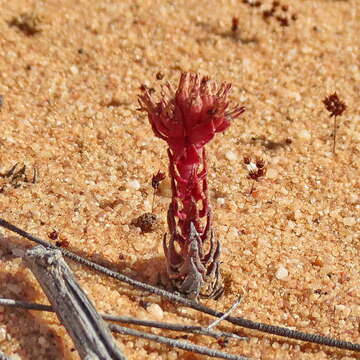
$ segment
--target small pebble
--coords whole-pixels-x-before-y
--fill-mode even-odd
[[[141,186],[139,181],[137,180],[130,180],[128,183],[128,187],[135,190],[139,190]]]
[[[298,136],[300,139],[305,140],[307,141],[311,139],[311,134],[308,130],[304,129],[300,131],[299,130]]]
[[[340,312],[345,310],[346,308],[346,306],[341,304],[337,304],[339,305],[335,305],[335,309],[336,311],[340,311]]]
[[[18,354],[14,354],[10,356],[10,360],[22,360],[22,359]]]
[[[229,151],[225,153],[225,156],[227,160],[232,161],[238,160],[238,158],[237,154],[231,151]]]
[[[163,312],[162,308],[157,304],[152,304],[148,306],[146,310],[147,310],[147,312],[151,314],[156,320],[162,320],[164,315]]]
[[[77,75],[79,72],[79,70],[77,66],[76,65],[72,65],[70,68],[70,70],[73,75]]]
[[[6,334],[7,334],[5,329],[4,328],[0,328],[0,342],[4,341],[6,338]]]
[[[283,280],[288,277],[288,270],[282,265],[280,265],[275,275],[278,280]]]
[[[356,218],[352,217],[347,217],[343,218],[343,224],[347,226],[352,226],[356,224]]]
[[[278,173],[277,170],[273,169],[275,168],[271,168],[267,170],[266,175],[268,178],[273,179],[277,178],[278,177]]]
[[[220,205],[224,205],[225,203],[225,199],[221,197],[219,198],[217,198],[217,204]]]

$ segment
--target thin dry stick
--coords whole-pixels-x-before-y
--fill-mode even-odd
[[[106,315],[102,315],[103,319],[110,321],[114,321],[123,323],[128,324],[132,324],[152,327],[174,331],[186,332],[213,337],[217,339],[225,337],[234,339],[239,340],[248,340],[248,338],[239,336],[234,333],[219,331],[213,331],[206,328],[200,326],[186,325],[177,324],[171,323],[166,323],[154,321],[146,320],[142,320],[130,317],[122,316],[114,316],[104,314]]]
[[[222,321],[226,319],[236,308],[240,303],[242,299],[242,298],[240,295],[237,300],[234,303],[222,316],[218,318],[207,327],[208,331],[209,330],[216,326]]]
[[[186,332],[208,336],[213,337],[217,339],[225,337],[234,339],[239,340],[248,340],[248,338],[239,336],[234,333],[219,331],[211,331],[204,327],[198,326],[189,325],[185,325],[170,323],[166,323],[154,321],[146,320],[141,320],[136,318],[125,316],[120,316],[100,313],[100,316],[105,320],[118,322],[126,324],[131,324],[156,328],[165,329],[173,331]],[[52,306],[26,302],[10,299],[0,299],[0,306],[4,306],[20,308],[31,310],[45,311],[50,312],[54,312]]]
[[[216,317],[221,317],[224,313],[210,308],[206,306],[173,293],[167,291],[141,282],[130,278],[79,256],[65,249],[57,247],[28,233],[12,224],[0,218],[0,226],[18,234],[23,237],[49,248],[58,249],[68,258],[79,263],[87,266],[92,269],[103,273],[108,276],[148,292],[158,295],[196,310]],[[360,352],[360,344],[334,339],[329,337],[301,332],[302,331],[293,330],[283,327],[270,325],[245,319],[241,317],[233,317],[229,316],[225,320],[236,325],[250,329],[257,330],[261,332],[284,337],[337,348]]]
[[[106,324],[98,313],[93,304],[79,285],[59,250],[47,249],[42,246],[38,246],[25,252],[24,261],[36,278],[55,311],[57,316],[69,334],[78,352],[81,359],[118,360],[126,360],[126,358],[118,347]]]
[[[108,324],[109,328],[112,332],[145,338],[154,341],[173,347],[176,347],[184,350],[202,354],[213,357],[234,360],[250,360],[247,358],[229,354],[202,346],[198,346],[188,342],[175,340],[167,337],[152,334],[131,329],[113,324]],[[209,331],[205,328],[190,326],[183,326],[175,324],[168,324],[151,321],[145,321],[127,317],[121,317],[109,315],[101,315],[104,319],[117,321],[132,324],[136,324],[144,326],[148,326],[166,329],[178,331],[192,332],[198,334],[213,336],[217,338],[230,335],[230,337],[237,339],[243,339],[235,334]],[[0,299],[0,305],[14,307],[19,307],[32,310],[36,310],[54,312],[51,306],[50,306],[7,299]],[[2,360],[1,353],[0,354],[0,360]],[[196,328],[194,332],[192,328]]]
[[[109,328],[113,331],[125,335],[129,335],[143,338],[161,343],[170,346],[178,348],[195,353],[199,353],[207,356],[220,358],[232,360],[248,360],[250,359],[242,356],[233,355],[229,354],[216,350],[210,349],[206,347],[195,345],[191,343],[185,341],[181,341],[161,336],[143,332],[113,324],[109,324]]]
[[[47,305],[40,304],[27,302],[11,299],[7,299],[1,298],[0,301],[0,306],[5,306],[10,307],[21,308],[31,310],[45,311],[50,312],[54,312],[53,308],[51,306]]]

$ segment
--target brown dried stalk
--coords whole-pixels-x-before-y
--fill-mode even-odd
[[[334,117],[334,121],[333,140],[333,153],[335,154],[336,141],[337,121],[337,116],[341,116],[346,109],[346,105],[345,102],[341,101],[338,96],[336,92],[335,92],[327,97],[322,101],[325,106],[325,107],[330,114],[329,117]]]

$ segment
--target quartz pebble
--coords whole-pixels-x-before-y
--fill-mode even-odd
[[[79,70],[77,66],[75,65],[74,65],[70,67],[70,70],[73,75],[77,75],[79,72]]]
[[[300,131],[299,131],[298,135],[300,139],[307,141],[311,139],[311,134],[308,130],[304,129]]]
[[[278,280],[283,280],[287,278],[288,276],[288,270],[282,265],[280,265],[275,275]]]
[[[227,151],[225,154],[226,159],[230,161],[234,161],[238,159],[238,158],[237,154],[232,151]]]
[[[128,186],[130,189],[139,190],[141,186],[139,181],[137,180],[131,180],[128,182]]]
[[[347,226],[351,226],[356,224],[356,219],[353,217],[347,217],[343,218],[343,224]]]
[[[157,304],[152,304],[148,306],[146,310],[157,320],[162,320],[163,316],[163,311],[161,307]]]
[[[4,328],[0,328],[0,342],[5,340],[6,338],[6,334],[7,334],[5,329]]]

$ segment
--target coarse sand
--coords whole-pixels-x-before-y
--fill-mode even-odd
[[[201,300],[213,308],[225,310],[244,292],[243,300],[233,314],[249,319],[360,343],[360,301],[360,155],[360,0],[283,0],[274,14],[266,17],[272,3],[264,0],[259,8],[237,0],[152,0],[56,1],[0,0],[0,7],[0,172],[0,205],[1,217],[46,240],[68,246],[71,250],[142,281],[156,285],[164,264],[161,238],[166,231],[166,212],[169,201],[168,182],[164,182],[153,211],[159,219],[156,230],[143,234],[133,223],[138,216],[151,210],[152,197],[151,178],[157,171],[167,169],[166,143],[154,137],[145,114],[138,111],[137,96],[142,85],[157,88],[167,80],[176,85],[181,71],[198,72],[218,81],[232,82],[231,101],[246,107],[246,111],[224,134],[220,134],[208,145],[209,179],[215,231],[223,246],[222,267],[226,288],[221,300]],[[0,307],[0,350],[16,359],[79,359],[70,338],[53,314]],[[209,325],[210,317],[140,292],[71,262],[75,275],[100,312],[189,324]],[[282,338],[244,329],[240,333],[250,337],[249,341],[231,341],[223,348],[213,339],[191,334],[188,339],[198,344],[256,359],[332,359],[341,360],[360,359],[357,353]],[[20,259],[23,249],[34,245],[3,230],[0,242],[0,297],[42,303],[48,303],[39,285]],[[197,355],[132,337],[116,335],[117,342],[129,359],[206,359],[204,355]],[[332,152],[333,121],[321,101],[335,91],[348,107],[343,115],[337,118],[336,155]],[[267,164],[267,175],[255,185],[248,179],[243,156],[263,158]],[[234,327],[224,321],[219,329],[234,331]],[[171,334],[167,331],[153,330],[154,334]],[[8,171],[17,163],[12,175]]]

